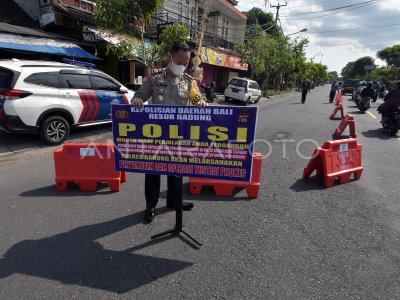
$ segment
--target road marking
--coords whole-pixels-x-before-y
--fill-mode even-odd
[[[369,114],[372,118],[377,119],[377,117],[375,115],[368,111],[366,111],[368,115]]]

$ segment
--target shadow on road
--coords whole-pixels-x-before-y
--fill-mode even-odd
[[[302,192],[320,190],[325,190],[324,185],[322,177],[315,176],[311,176],[308,180],[299,179],[289,188],[292,190],[296,192]]]
[[[381,128],[375,128],[377,129],[373,129],[360,133],[364,136],[368,138],[376,138],[382,140],[388,140],[393,138],[397,138],[394,136],[390,136]]]
[[[245,189],[239,188],[235,189],[234,193],[232,197],[224,197],[216,196],[212,187],[207,186],[203,187],[201,192],[200,195],[191,195],[189,192],[189,183],[185,183],[183,186],[184,195],[184,199],[186,200],[195,201],[210,201],[214,202],[218,201],[225,202],[250,201],[248,200],[251,199],[245,196],[234,196]]]
[[[124,251],[106,250],[96,239],[111,235],[138,224],[142,223],[143,213],[141,212],[101,223],[80,227],[67,232],[36,240],[26,240],[13,245],[3,256],[0,260],[0,279],[11,276],[16,273],[54,280],[64,284],[75,285],[109,291],[120,294],[127,292],[189,267],[193,263],[181,261],[148,256],[130,253],[136,249],[140,249],[170,239],[166,238],[148,242],[143,246],[134,247]]]
[[[96,192],[85,192],[81,191],[77,183],[68,183],[68,189],[65,191],[58,191],[55,184],[43,187],[38,188],[21,193],[19,196],[26,197],[71,197],[82,196],[83,193],[86,196],[94,196],[105,195],[115,193],[111,192],[107,184],[103,183],[98,184],[98,188]]]
[[[10,134],[0,130],[0,155],[5,154],[10,154],[14,152],[24,151],[33,149],[53,147],[54,146],[47,145],[42,142],[37,135],[15,134]],[[100,125],[84,127],[72,129],[70,135],[67,140],[67,142],[78,141],[84,140],[89,141],[93,139],[97,135],[108,133],[111,135],[111,124],[106,124],[104,125]]]

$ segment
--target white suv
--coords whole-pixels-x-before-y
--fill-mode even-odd
[[[257,82],[255,81],[244,78],[238,78],[236,77],[231,80],[226,88],[224,93],[226,102],[228,102],[231,100],[238,100],[243,101],[245,105],[249,105],[252,101],[257,104],[261,97],[261,91],[259,86]]]
[[[43,141],[50,144],[60,144],[68,137],[71,127],[84,126],[111,122],[111,104],[118,103],[127,104],[134,94],[113,78],[100,71],[88,68],[84,64],[80,65],[45,61],[22,61],[13,59],[11,60],[0,60],[0,128],[11,133],[38,133]]]

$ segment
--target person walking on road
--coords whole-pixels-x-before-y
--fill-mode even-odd
[[[303,80],[301,84],[302,97],[301,102],[303,104],[305,104],[307,94],[310,90],[310,86],[308,82],[306,81],[308,80]]]
[[[186,43],[176,42],[172,47],[168,57],[168,66],[159,73],[147,79],[131,100],[131,104],[137,108],[142,108],[144,102],[150,97],[152,97],[152,104],[163,105],[194,105],[205,108],[206,104],[198,88],[197,83],[190,75],[183,73],[190,61],[190,48]],[[159,200],[160,186],[160,175],[156,174],[145,174],[145,196],[146,200],[145,221],[150,223],[155,215],[155,208]],[[167,183],[168,188],[167,195],[167,207],[174,210],[177,200],[182,200],[182,177],[174,176],[167,176]],[[194,207],[192,203],[183,202],[183,210],[190,210]]]

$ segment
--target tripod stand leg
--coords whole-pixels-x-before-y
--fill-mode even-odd
[[[179,231],[182,233],[186,236],[196,244],[199,246],[202,246],[202,244],[195,239],[183,230]]]
[[[155,239],[161,237],[171,234],[177,234],[178,232],[177,233],[176,229],[172,229],[167,231],[151,236],[151,239]]]

